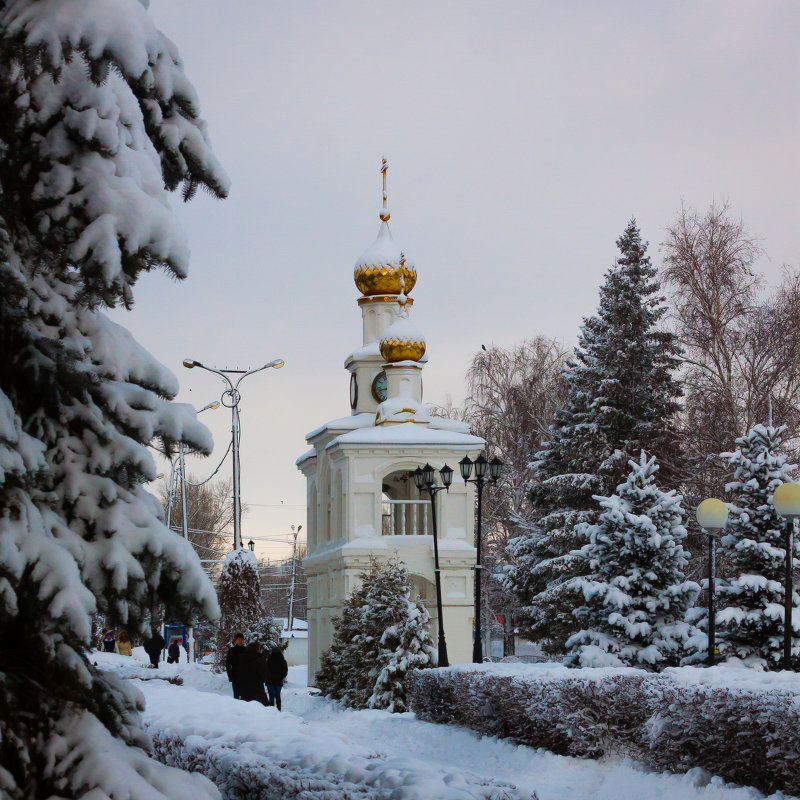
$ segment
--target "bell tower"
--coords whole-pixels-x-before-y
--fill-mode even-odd
[[[401,250],[394,240],[389,227],[390,213],[388,207],[387,182],[388,163],[384,156],[381,165],[382,189],[382,207],[379,213],[380,223],[377,239],[359,256],[354,268],[354,281],[361,295],[357,300],[362,316],[362,345],[345,359],[345,367],[350,373],[350,405],[352,415],[376,411],[379,404],[386,399],[388,375],[383,367],[384,361],[380,349],[380,341],[385,331],[397,318],[403,303],[410,308],[414,301],[408,296],[416,284],[417,274],[413,263]]]
[[[308,577],[309,682],[312,686],[322,657],[332,641],[332,619],[340,614],[344,600],[356,587],[371,558],[403,560],[410,574],[415,588],[431,614],[432,638],[437,639],[439,627],[434,589],[432,509],[430,498],[418,494],[411,474],[428,463],[440,470],[448,461],[452,467],[466,455],[474,458],[485,447],[484,439],[471,435],[467,424],[431,415],[422,398],[422,371],[427,362],[427,341],[411,320],[412,293],[417,281],[417,268],[390,235],[387,194],[387,160],[381,162],[382,204],[378,236],[355,263],[354,275],[362,321],[362,345],[347,356],[344,365],[350,376],[350,414],[321,425],[306,436],[310,448],[296,463],[307,479],[308,554],[303,563]],[[436,499],[444,624],[451,663],[469,663],[472,650],[474,542],[474,489],[472,485],[454,481],[448,493],[440,492]]]

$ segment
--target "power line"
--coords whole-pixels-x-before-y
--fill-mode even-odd
[[[247,501],[245,505],[250,506],[268,508],[275,508],[298,509],[304,509],[308,507],[304,504],[286,504],[282,503],[278,504],[272,504],[256,503]]]

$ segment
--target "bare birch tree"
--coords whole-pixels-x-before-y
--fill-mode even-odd
[[[543,336],[537,336],[508,348],[494,346],[480,351],[474,356],[466,376],[468,395],[463,409],[441,409],[444,415],[469,421],[473,432],[487,440],[489,453],[499,457],[505,464],[500,482],[484,491],[484,534],[486,545],[483,576],[485,582],[483,596],[487,598],[488,610],[506,619],[505,654],[513,653],[513,615],[515,604],[514,596],[502,588],[492,576],[506,559],[506,546],[530,512],[528,489],[536,474],[531,465],[547,436],[554,410],[565,402],[566,391],[563,373],[567,350],[559,341]]]
[[[188,473],[186,488],[186,499],[188,538],[193,545],[200,559],[206,562],[213,560],[219,561],[231,547],[231,540],[228,534],[233,522],[233,508],[232,485],[230,480],[218,480],[200,484],[200,479]],[[172,496],[172,507],[169,514],[171,530],[181,533],[183,520],[180,485]],[[168,502],[168,488],[165,480],[159,488],[159,494],[166,513]]]
[[[748,232],[741,221],[734,220],[729,205],[712,206],[703,214],[683,206],[663,245],[666,256],[662,274],[666,286],[671,290],[672,318],[685,355],[681,377],[685,394],[682,437],[687,458],[686,491],[697,497],[722,494],[727,476],[716,455],[733,449],[736,438],[745,434],[755,423],[767,421],[770,405],[775,419],[796,432],[800,416],[800,277],[786,267],[783,282],[771,295],[763,292],[764,279],[754,267],[763,252],[757,239]]]

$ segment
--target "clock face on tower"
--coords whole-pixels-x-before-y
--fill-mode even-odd
[[[355,409],[357,405],[358,401],[358,386],[357,379],[355,374],[351,374],[350,389],[350,401],[351,409]]]
[[[371,390],[372,388],[372,394],[376,401],[380,403],[387,399],[387,377],[385,371],[382,371],[377,374],[373,380]]]

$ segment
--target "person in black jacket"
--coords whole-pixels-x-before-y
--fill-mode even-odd
[[[241,633],[234,633],[234,645],[227,651],[225,664],[227,676],[232,685],[233,697],[236,699],[242,699],[239,687],[239,664],[240,658],[245,651],[244,640],[244,635]]]
[[[157,668],[164,645],[164,640],[156,628],[151,628],[151,638],[144,641],[144,648],[150,659],[152,668]]]
[[[288,673],[288,664],[279,645],[273,643],[266,657],[267,675],[266,681],[269,703],[271,705],[275,705],[279,712],[281,709],[281,690],[285,679]]]
[[[245,648],[245,652],[241,654],[238,664],[238,683],[241,699],[247,701],[258,701],[267,706],[268,702],[264,686],[267,679],[267,664],[261,652],[261,645],[257,642],[252,642]]]
[[[168,656],[167,663],[178,663],[180,659],[180,651],[179,644],[177,639],[173,639],[168,648]]]

